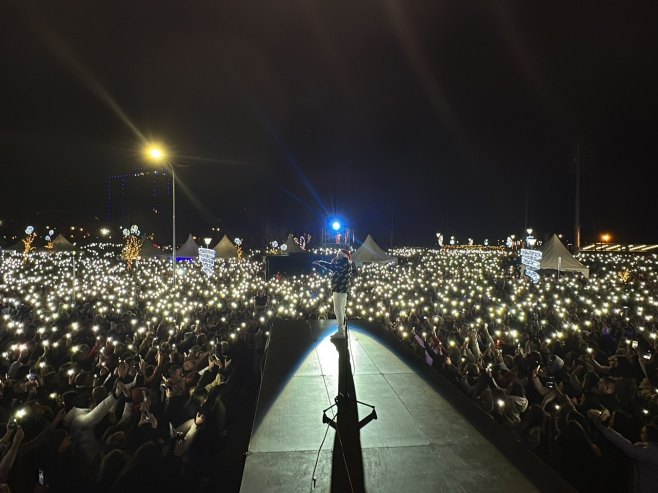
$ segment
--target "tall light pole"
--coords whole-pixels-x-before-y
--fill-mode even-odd
[[[574,246],[576,252],[580,252],[581,242],[581,235],[580,212],[580,177],[581,155],[580,144],[577,147],[577,154],[575,162],[576,166],[575,195],[575,220],[574,231],[575,235]]]
[[[169,159],[165,150],[160,146],[156,144],[152,144],[146,147],[145,152],[148,159],[152,162],[160,164],[164,164],[170,169],[172,180],[172,266],[173,272],[172,276],[174,290],[176,287],[176,221],[175,216],[176,208],[175,191],[176,187],[175,170],[173,162]]]

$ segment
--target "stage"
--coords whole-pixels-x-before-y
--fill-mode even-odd
[[[504,445],[502,452],[461,414],[454,405],[454,389],[443,389],[402,352],[396,352],[383,328],[360,322],[352,322],[348,343],[333,344],[329,338],[335,327],[335,321],[277,321],[273,328],[265,362],[263,380],[242,481],[241,492],[299,492],[362,491],[377,492],[426,491],[439,492],[510,491],[521,492],[546,491],[562,481],[543,464],[533,464],[533,470],[525,472],[545,487],[538,488],[511,462],[532,452]],[[338,433],[322,421],[323,411],[334,403],[340,385],[346,398],[339,420],[335,417],[336,407],[326,412],[327,417],[338,424]],[[376,407],[377,418],[360,427],[358,421],[371,416],[372,408],[354,403],[354,399]],[[345,364],[339,382],[339,349]],[[318,458],[318,452],[326,432],[327,435]],[[570,491],[568,484],[558,491]],[[491,421],[495,431],[499,426]]]

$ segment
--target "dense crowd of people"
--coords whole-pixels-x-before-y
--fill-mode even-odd
[[[4,433],[0,441],[0,489],[15,492],[54,491],[70,492],[203,491],[217,466],[218,450],[232,425],[227,422],[227,406],[235,405],[236,393],[260,375],[256,359],[264,346],[266,324],[257,321],[261,314],[258,307],[230,301],[200,303],[196,290],[208,290],[211,282],[189,266],[181,270],[175,290],[165,261],[141,262],[129,273],[117,258],[89,253],[81,255],[47,254],[5,256],[2,264],[0,342],[1,349],[0,422]],[[226,293],[216,285],[232,287],[243,276],[252,277],[251,266],[232,263],[217,273],[213,281],[218,300]],[[230,293],[240,299],[237,290]]]
[[[0,300],[0,421],[4,434],[0,440],[0,488],[11,492],[64,491],[203,490],[217,452],[232,426],[227,416],[241,388],[260,378],[260,362],[273,318],[331,318],[333,309],[329,281],[318,273],[266,278],[260,259],[218,261],[212,276],[204,275],[197,262],[180,264],[173,280],[170,261],[161,258],[139,261],[129,270],[116,254],[97,247],[73,254],[4,254],[1,265]],[[632,480],[636,491],[649,491],[658,481],[658,378],[655,367],[658,299],[655,256],[586,254],[580,258],[591,270],[591,276],[545,274],[537,285],[520,275],[512,254],[503,251],[403,249],[395,252],[401,265],[364,265],[354,279],[347,307],[347,317],[381,322],[460,388],[581,491],[628,491]]]
[[[531,283],[509,259],[498,254],[453,252],[440,255],[416,251],[417,260],[408,279],[416,285],[400,300],[420,299],[420,304],[396,307],[386,321],[388,327],[436,369],[445,375],[528,447],[563,475],[579,492],[655,491],[658,484],[658,375],[656,371],[657,335],[655,320],[658,304],[656,256],[583,254],[580,259],[592,268],[591,278],[546,272],[538,284]]]

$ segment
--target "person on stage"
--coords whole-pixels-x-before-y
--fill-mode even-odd
[[[334,311],[338,324],[338,329],[331,339],[344,339],[346,336],[346,315],[347,293],[352,277],[356,272],[356,267],[351,260],[351,252],[347,249],[340,249],[332,262],[320,261],[314,261],[313,264],[317,266],[332,272],[331,282],[333,297]]]

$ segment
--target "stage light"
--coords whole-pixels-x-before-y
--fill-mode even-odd
[[[331,223],[331,226],[334,231],[339,231],[341,227],[341,223],[339,221],[335,220]]]

